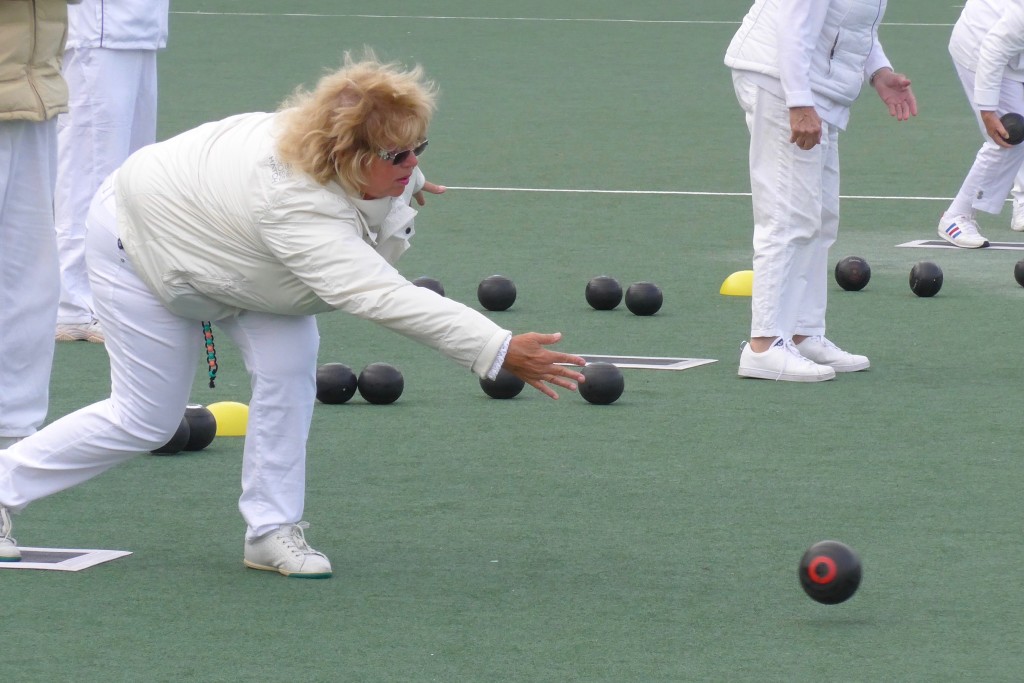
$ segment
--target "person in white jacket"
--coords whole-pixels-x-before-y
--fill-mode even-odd
[[[918,112],[909,79],[893,71],[878,39],[878,28],[886,7],[886,0],[756,0],[727,48],[725,62],[732,70],[734,88],[750,133],[749,166],[754,218],[751,338],[741,346],[739,376],[801,382],[832,380],[836,373],[867,370],[869,358],[845,352],[825,337],[828,253],[837,236],[839,221],[839,132],[847,126],[851,106],[868,80],[894,117],[902,122]]]
[[[984,140],[958,192],[941,217],[937,229],[939,236],[958,247],[975,248],[988,246],[989,242],[980,232],[976,216],[978,211],[993,214],[1000,213],[1024,163],[1024,145],[1011,145],[1006,139],[1007,133],[999,117],[1010,112],[1024,114],[1024,2],[999,0],[968,0],[951,34],[949,49],[957,73],[982,133]],[[1017,223],[1016,202],[1012,229],[1024,230],[1024,222]]]
[[[102,181],[134,151],[156,140],[157,120],[157,52],[167,46],[169,0],[84,0],[68,9],[68,35],[62,71],[69,88],[69,111],[58,118],[58,161],[55,200],[56,227],[61,273],[61,290],[55,340],[104,342],[101,326],[96,322],[85,261],[85,219],[91,200]]]
[[[416,212],[402,196],[413,181],[437,93],[420,69],[380,63],[371,53],[358,60],[347,54],[341,69],[322,78],[312,92],[299,92],[276,113],[247,113],[203,125],[135,152],[99,189],[88,215],[87,259],[98,317],[104,328],[111,369],[111,397],[61,418],[0,453],[0,512],[19,511],[32,501],[78,484],[138,454],[162,446],[176,430],[189,398],[207,320],[212,321],[236,343],[250,375],[252,392],[243,455],[241,513],[247,525],[243,558],[247,567],[312,578],[331,576],[330,560],[309,546],[303,530],[306,443],[313,412],[319,336],[315,314],[337,309],[372,321],[435,349],[480,377],[495,377],[503,367],[553,399],[556,386],[574,390],[583,377],[573,366],[584,366],[583,358],[549,349],[562,335],[531,333],[513,335],[476,310],[407,281],[392,264],[407,248]],[[0,550],[17,552],[8,525]]]

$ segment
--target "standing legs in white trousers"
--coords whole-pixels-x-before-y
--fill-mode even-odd
[[[837,238],[839,222],[839,133],[836,127],[823,120],[820,143],[804,151],[791,141],[790,111],[783,99],[760,87],[741,72],[734,72],[734,85],[750,134],[749,165],[753,207],[753,273],[750,339],[741,350],[739,376],[797,382],[816,382],[834,379],[836,372],[855,372],[869,368],[868,358],[847,353],[825,338],[829,249]]]
[[[56,122],[0,121],[0,449],[15,439],[34,433],[47,415],[50,376],[54,350],[53,334],[59,293],[57,251],[53,225],[53,196],[56,167]]]
[[[940,220],[937,234],[957,246],[974,247],[987,245],[987,240],[980,236],[976,218],[977,211],[993,214],[1000,213],[1012,188],[1024,165],[1024,144],[1005,149],[995,144],[989,137],[974,101],[975,73],[957,64],[956,69],[984,140],[958,192]],[[1024,84],[1004,79],[1002,83],[999,102],[996,111],[1001,114],[1009,112],[1024,112]]]
[[[784,101],[741,76],[735,77],[737,95],[745,112],[750,135],[750,171],[754,218],[754,246],[751,337],[783,337],[824,335],[827,300],[828,253],[838,234],[839,216],[839,180],[838,129],[823,122],[822,143],[809,150],[801,150],[790,141],[789,111]]]
[[[87,246],[91,285],[97,314],[106,332],[111,371],[111,397],[65,416],[0,453],[0,505],[17,510],[38,499],[83,482],[128,459],[164,444],[176,430],[190,395],[198,363],[206,359],[201,321],[179,317],[166,309],[139,278],[117,240],[113,194],[109,183],[103,184],[89,212]],[[304,508],[306,442],[314,405],[316,361],[319,339],[313,316],[281,316],[250,311],[216,323],[239,347],[251,377],[252,395],[243,458],[242,493],[238,506],[247,525],[247,540],[299,521]]]
[[[59,247],[61,293],[57,325],[88,325],[95,318],[85,262],[85,220],[93,196],[106,176],[118,168],[132,152],[155,141],[157,118],[157,52],[153,50],[129,50],[98,48],[79,48],[66,51],[62,70],[69,87],[69,112],[58,116],[58,169],[55,201],[57,238]]]

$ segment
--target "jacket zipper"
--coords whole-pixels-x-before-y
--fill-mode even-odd
[[[827,73],[831,74],[833,63],[836,50],[840,36],[838,30],[830,49],[828,61],[828,68]]]
[[[872,25],[872,35],[876,32],[879,24],[882,12],[882,6],[885,0],[878,0],[878,9],[876,13],[876,18]]]
[[[32,5],[31,46],[29,60],[29,68],[26,69],[26,79],[31,90],[38,104],[40,112],[44,121],[46,118],[46,107],[33,76],[33,66],[36,62],[37,42],[39,27],[37,5],[33,0]]]

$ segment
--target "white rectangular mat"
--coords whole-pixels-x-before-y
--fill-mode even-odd
[[[653,357],[610,355],[587,354],[577,353],[589,363],[596,362],[610,363],[623,369],[683,370],[698,366],[718,362],[712,359],[666,357]]]
[[[965,251],[1006,250],[1024,250],[1024,243],[1020,242],[1000,242],[990,241],[989,247],[976,249],[964,249],[953,245],[941,239],[931,239],[927,240],[916,240],[896,245],[897,247],[926,248],[961,249]]]
[[[130,551],[83,549],[63,549],[53,548],[19,547],[22,554],[21,562],[0,562],[0,569],[34,569],[64,571],[79,571],[99,564],[130,555]]]

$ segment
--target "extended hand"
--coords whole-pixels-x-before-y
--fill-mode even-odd
[[[911,82],[905,75],[896,73],[889,69],[885,69],[876,74],[873,84],[880,97],[888,108],[890,115],[896,117],[898,121],[904,121],[918,114],[916,99],[911,88]]]
[[[447,187],[425,181],[422,190],[414,193],[413,197],[419,206],[423,206],[425,203],[424,191],[440,195],[447,191]]]
[[[546,382],[573,391],[577,390],[576,383],[584,381],[583,375],[562,363],[583,367],[586,363],[584,359],[574,355],[549,350],[544,347],[561,341],[562,333],[546,334],[531,332],[512,337],[503,365],[504,368],[549,397],[557,399],[558,395]]]

